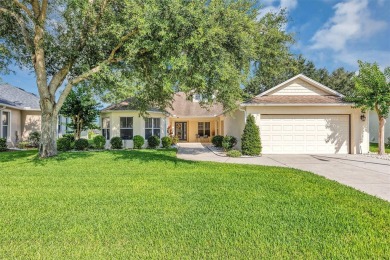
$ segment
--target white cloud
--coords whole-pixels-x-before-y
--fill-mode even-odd
[[[368,0],[347,0],[347,1],[334,5],[335,13],[333,17],[329,19],[323,27],[315,33],[311,40],[313,43],[311,47],[313,49],[320,49],[329,48],[338,51],[343,51],[349,41],[370,36],[383,29],[387,26],[385,22],[372,19],[368,7]]]
[[[361,60],[365,62],[371,62],[369,63],[377,62],[381,69],[383,69],[386,67],[390,66],[390,51],[370,50],[366,50],[368,51],[343,51],[334,56],[335,60],[351,66],[357,68],[357,60]]]
[[[263,0],[262,3],[264,7],[260,10],[258,17],[258,19],[259,19],[265,15],[265,14],[270,12],[275,13],[279,12],[281,9],[285,9],[288,11],[292,10],[296,8],[298,4],[298,0]]]

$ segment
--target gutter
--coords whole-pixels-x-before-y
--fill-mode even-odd
[[[19,110],[28,111],[36,111],[40,112],[42,110],[38,109],[34,109],[23,107],[18,107],[6,104],[4,104],[0,103],[1,106],[2,104],[3,108],[0,110],[2,110],[8,107],[11,108]]]
[[[349,103],[268,103],[270,104],[263,103],[259,103],[245,104],[246,103],[240,105],[244,107],[257,106],[352,106],[355,104]]]

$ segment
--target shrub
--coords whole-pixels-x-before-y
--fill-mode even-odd
[[[222,144],[224,137],[220,135],[215,135],[217,136],[213,136],[211,141],[215,147],[222,147]]]
[[[121,137],[114,137],[112,138],[111,138],[110,142],[112,150],[113,149],[121,149],[123,148],[123,144],[122,139]]]
[[[29,134],[28,141],[30,142],[31,146],[36,147],[40,146],[39,145],[40,140],[41,138],[41,134],[39,132],[35,131]]]
[[[64,138],[70,139],[69,140],[72,144],[75,140],[74,134],[65,134],[61,137]]]
[[[145,140],[142,136],[138,135],[137,135],[133,137],[134,149],[141,149],[145,142]]]
[[[170,137],[171,141],[171,144],[176,145],[177,144],[179,140],[178,136],[172,136]]]
[[[18,143],[18,148],[20,149],[24,149],[31,143],[24,141]]]
[[[72,146],[72,143],[69,138],[64,137],[57,139],[57,150],[62,151],[67,151],[71,150]]]
[[[101,135],[96,135],[93,139],[93,143],[96,149],[104,149],[104,148],[106,141],[105,137]]]
[[[160,138],[157,136],[153,136],[155,135],[151,136],[148,139],[148,146],[151,148],[155,148],[159,146],[160,144]]]
[[[0,138],[0,152],[8,150],[7,149],[6,138]]]
[[[75,149],[80,151],[85,150],[88,148],[89,144],[87,139],[81,138],[77,140],[76,140],[74,144],[74,147]]]
[[[237,139],[233,136],[225,136],[223,139],[222,143],[222,147],[223,147],[225,151],[232,149],[237,143]]]
[[[169,137],[164,137],[161,139],[162,147],[165,148],[170,148],[172,144],[171,138]]]
[[[232,151],[228,151],[226,155],[229,157],[241,157],[241,155],[242,155],[240,151],[236,150],[230,150]]]
[[[241,141],[242,153],[245,155],[255,156],[260,154],[261,152],[261,144],[259,127],[256,125],[254,116],[250,114],[251,115],[248,115],[246,124],[243,133]]]

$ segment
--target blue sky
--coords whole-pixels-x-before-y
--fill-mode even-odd
[[[334,0],[262,0],[263,10],[259,15],[269,11],[276,12],[281,8],[286,8],[289,15],[289,21],[286,28],[288,32],[294,33],[296,42],[291,48],[294,53],[301,54],[308,59],[313,61],[318,68],[326,68],[331,71],[339,67],[344,67],[349,70],[357,70],[357,59],[370,62],[378,62],[382,68],[390,66],[390,0],[346,0],[342,1]],[[35,79],[32,73],[15,68],[15,74],[7,75],[0,75],[3,81],[25,89],[36,94]]]

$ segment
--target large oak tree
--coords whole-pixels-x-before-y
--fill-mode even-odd
[[[151,105],[162,107],[170,104],[175,91],[181,90],[187,92],[193,90],[206,96],[216,95],[216,101],[223,104],[226,109],[234,108],[242,93],[241,86],[248,78],[251,62],[259,59],[261,53],[270,54],[269,59],[274,58],[272,54],[285,52],[284,44],[290,40],[282,30],[284,21],[283,14],[257,19],[259,11],[251,0],[199,0],[195,1],[177,0],[8,0],[0,2],[0,42],[9,54],[5,59],[29,69],[35,73],[42,114],[42,137],[39,151],[41,158],[56,155],[56,124],[57,116],[66,98],[74,86],[85,81],[89,81],[104,95],[114,97],[138,96],[141,112]],[[273,64],[264,59],[264,68]],[[274,51],[280,47],[282,51]]]

